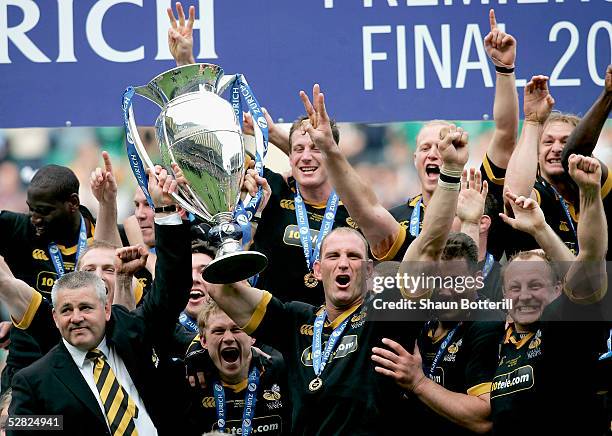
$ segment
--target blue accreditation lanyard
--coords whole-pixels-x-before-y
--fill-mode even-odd
[[[243,121],[243,110],[245,106],[252,116],[256,146],[255,159],[255,167],[260,177],[263,177],[263,161],[267,153],[268,147],[268,125],[263,112],[257,100],[243,75],[238,74],[233,82],[231,87],[230,102],[231,103],[241,128]],[[251,197],[248,193],[244,200],[239,200],[234,211],[234,218],[241,227],[243,233],[242,242],[244,246],[250,242],[251,238],[251,228],[250,221],[255,213],[256,213],[262,198],[262,188],[259,187],[255,197]]]
[[[179,318],[179,323],[184,327],[191,332],[195,332],[197,333],[199,331],[198,326],[196,320],[193,319],[183,311],[180,315]]]
[[[122,107],[124,124],[126,135],[126,143],[127,153],[132,171],[136,179],[138,184],[141,188],[150,207],[154,209],[154,204],[148,190],[148,181],[143,163],[136,149],[132,135],[129,128],[129,122],[130,112],[132,105],[132,99],[135,93],[135,88],[130,86],[125,91],[122,98]]]
[[[412,236],[417,237],[420,232],[420,226],[421,208],[423,200],[421,196],[414,208],[411,215],[409,231]]]
[[[322,345],[322,336],[324,323],[327,315],[326,310],[323,310],[315,319],[313,334],[312,353],[313,369],[316,377],[319,378],[337,345],[339,340],[349,321],[350,315],[337,327],[333,331],[329,337],[324,351],[321,353]]]
[[[321,244],[323,239],[332,229],[336,214],[339,198],[333,190],[328,199],[326,207],[318,236],[314,248],[312,245],[306,207],[299,191],[299,187],[296,182],[296,191],[294,200],[296,217],[302,246],[307,265],[310,272],[314,263],[319,257]]]
[[[610,329],[610,334],[608,339],[607,340],[607,345],[608,351],[600,356],[599,359],[600,360],[612,359],[612,329]]]
[[[61,252],[59,248],[55,242],[50,242],[48,248],[52,262],[59,278],[61,278],[65,273],[65,269]],[[77,264],[80,257],[85,250],[87,246],[87,237],[85,221],[82,215],[81,217],[79,235],[77,246],[75,261],[75,269]]]
[[[433,360],[428,372],[428,377],[433,380],[433,375],[439,361],[445,353],[449,344],[453,337],[456,332],[462,323],[461,322],[455,326],[446,336],[442,343],[441,343],[439,348]]]
[[[568,207],[564,199],[561,195],[552,184],[548,184],[543,179],[542,182],[545,186],[549,185],[559,200],[561,206],[567,218],[570,227],[574,235],[576,243],[576,252],[580,251],[579,250],[577,232],[575,227]]]
[[[490,273],[494,264],[494,259],[493,255],[488,252],[487,251],[486,256],[485,263],[484,263],[482,271],[483,279],[486,279]]]
[[[258,386],[259,386],[260,377],[258,368],[254,365],[248,376],[248,380],[247,391],[245,395],[242,423],[242,435],[250,435],[252,431],[252,422],[254,417]],[[225,434],[226,417],[225,398],[224,388],[221,383],[217,381],[214,384],[214,391],[216,407],[218,431]]]

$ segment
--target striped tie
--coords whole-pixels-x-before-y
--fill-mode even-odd
[[[92,361],[94,365],[93,372],[94,380],[104,408],[111,432],[112,436],[121,436],[138,435],[133,418],[138,418],[138,409],[134,402],[128,395],[124,388],[120,385],[103,352],[97,349],[93,349],[87,353],[86,358]]]

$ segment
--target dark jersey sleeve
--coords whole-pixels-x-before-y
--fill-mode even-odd
[[[482,175],[482,179],[488,181],[488,192],[500,197],[501,198],[503,194],[503,188],[505,180],[506,169],[496,166],[489,158],[485,153],[480,169]]]
[[[467,390],[466,394],[477,396],[490,392],[491,385],[497,366],[499,343],[503,335],[503,323],[499,322],[494,322],[484,321],[482,322],[474,322],[470,327],[467,333],[466,342],[470,343],[469,357],[466,363],[465,372],[465,378]]]
[[[6,257],[12,246],[13,247],[19,243],[19,236],[25,233],[29,221],[25,215],[7,211],[0,211],[0,255]]]
[[[293,302],[283,303],[268,292],[264,292],[262,299],[256,309],[248,323],[242,329],[248,334],[255,337],[258,341],[269,345],[281,352],[290,351],[293,343],[296,330],[300,328],[298,324],[304,324],[308,322],[312,316],[314,310],[314,306],[299,302]]]

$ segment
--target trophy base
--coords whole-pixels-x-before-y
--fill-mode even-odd
[[[267,258],[264,254],[254,251],[240,251],[227,254],[215,259],[207,265],[203,272],[203,279],[209,283],[218,284],[227,284],[245,280],[262,271],[267,265]]]

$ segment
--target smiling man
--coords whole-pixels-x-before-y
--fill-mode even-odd
[[[210,285],[203,279],[202,274],[207,265],[214,259],[214,253],[201,243],[192,243],[192,285],[189,297],[189,302],[179,317],[179,323],[189,331],[194,333],[198,333],[198,315],[204,305],[209,299],[207,287]]]
[[[253,347],[254,340],[236,325],[213,301],[208,301],[203,307],[198,316],[198,323],[201,346],[208,351],[209,359],[212,363],[205,372],[205,378],[208,382],[204,390],[196,389],[192,390],[192,407],[189,416],[193,429],[200,433],[213,431],[246,434],[250,431],[258,434],[273,435],[290,434],[290,418],[291,412],[284,363],[280,355],[268,355]]]

